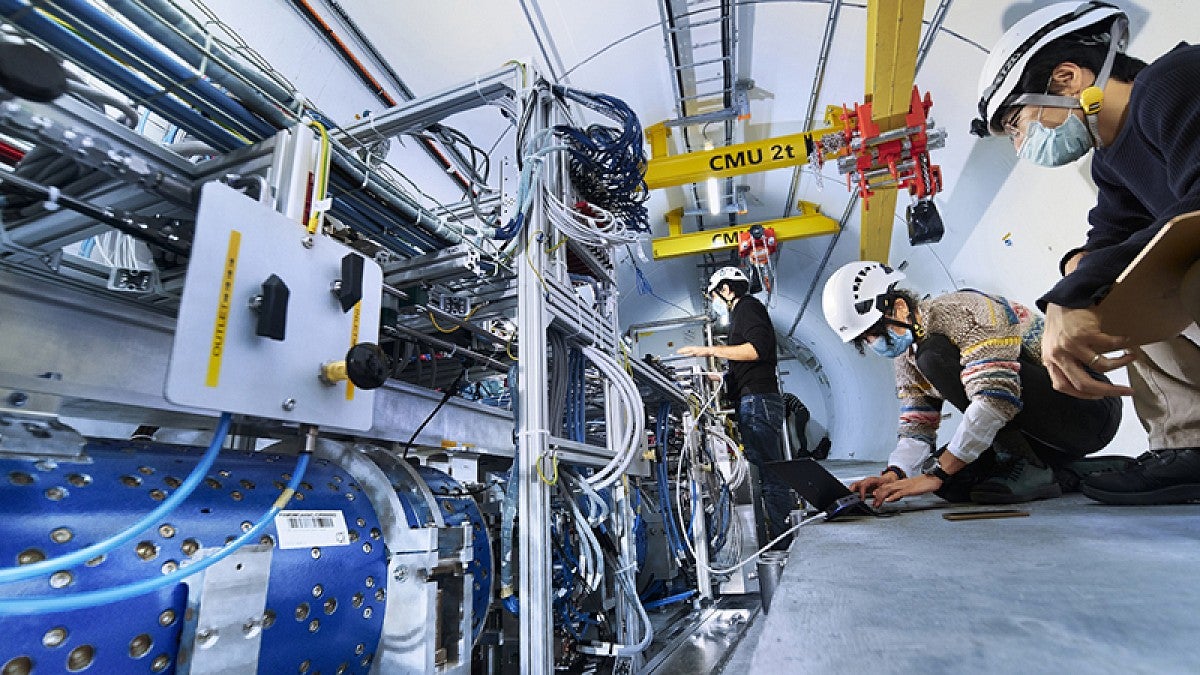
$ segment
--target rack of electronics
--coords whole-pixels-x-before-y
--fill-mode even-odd
[[[754,532],[745,464],[704,375],[637,358],[618,325],[614,254],[647,232],[641,127],[620,99],[551,84],[518,63],[341,126],[247,53],[207,38],[202,24],[170,1],[0,0],[0,510],[7,516],[0,532],[0,667],[6,675],[38,672],[283,673],[645,672],[670,651],[654,630],[695,618],[717,595],[752,591]],[[468,186],[461,204],[432,206],[386,159],[386,139],[427,136],[456,114],[491,107],[516,128],[504,160],[458,167]],[[453,142],[477,155],[466,135],[453,133]]]

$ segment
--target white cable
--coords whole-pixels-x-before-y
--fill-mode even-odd
[[[803,526],[827,516],[822,512],[803,520],[790,528],[769,542],[750,556],[737,564],[731,567],[716,569],[706,566],[710,573],[721,575],[731,573],[756,560],[763,553],[769,550],[777,543],[781,541]]]
[[[624,474],[640,449],[645,433],[644,405],[635,382],[614,359],[593,346],[585,346],[582,351],[585,357],[597,367],[612,386],[610,390],[615,399],[612,413],[607,421],[607,445],[613,456],[610,462],[586,480],[597,490],[610,486]]]
[[[735,490],[746,482],[749,476],[749,465],[744,453],[735,442],[718,427],[714,425],[710,425],[707,430],[710,435],[715,437],[717,441],[725,444],[734,456],[731,473],[728,479],[729,489]]]

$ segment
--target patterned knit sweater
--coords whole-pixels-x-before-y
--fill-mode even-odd
[[[1043,321],[1040,315],[1021,304],[975,291],[958,291],[924,301],[919,304],[918,316],[927,334],[942,334],[960,350],[964,389],[972,402],[981,399],[1009,421],[1022,409],[1018,359],[1022,351],[1040,363]],[[898,437],[919,440],[935,448],[943,397],[918,371],[914,351],[910,350],[894,360],[898,396],[901,401]]]

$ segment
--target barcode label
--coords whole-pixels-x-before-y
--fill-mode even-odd
[[[344,546],[350,543],[343,513],[339,511],[281,511],[274,517],[278,536],[279,549],[304,548],[319,546]]]
[[[287,517],[288,527],[292,529],[328,529],[336,527],[336,521],[333,517],[325,516],[315,516],[305,515],[303,516],[291,516]]]

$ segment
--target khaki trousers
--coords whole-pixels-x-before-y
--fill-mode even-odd
[[[1194,324],[1184,333],[1166,341],[1144,345],[1133,350],[1137,358],[1128,369],[1130,384],[1134,390],[1133,401],[1136,413],[1148,434],[1149,448],[1153,450],[1188,447],[1200,447],[1200,329]]]

